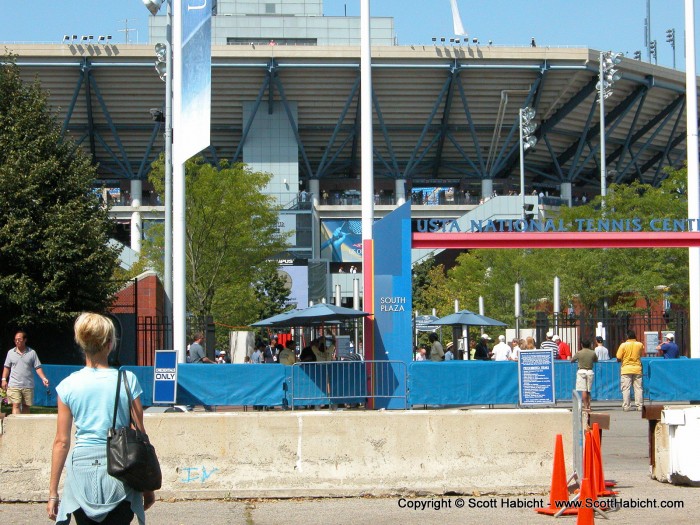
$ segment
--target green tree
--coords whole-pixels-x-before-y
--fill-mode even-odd
[[[287,309],[291,309],[292,305],[287,308],[285,305],[289,297],[290,291],[287,287],[286,279],[279,273],[276,263],[268,263],[260,268],[260,274],[254,285],[257,307],[256,318],[263,319],[281,313]]]
[[[445,272],[443,267],[430,268],[421,279],[415,302],[425,312],[435,307],[442,316],[453,311],[454,299],[459,299],[461,307],[474,310],[480,295],[486,299],[486,315],[514,324],[514,283],[521,284],[521,305],[525,319],[533,321],[536,310],[541,308],[540,300],[552,301],[554,276],[560,277],[562,311],[570,302],[590,311],[599,307],[606,297],[611,311],[631,311],[637,309],[634,305],[641,297],[645,302],[644,310],[649,310],[652,300],[659,300],[662,285],[675,304],[688,305],[688,266],[686,249],[528,249],[472,250],[459,256],[454,267]],[[599,231],[603,225],[612,232],[613,222],[636,218],[648,231],[651,219],[682,219],[687,217],[686,170],[669,171],[663,182],[657,187],[637,182],[610,185],[604,209],[598,197],[587,205],[561,209],[559,216],[573,233],[589,222]]]
[[[91,191],[97,172],[88,159],[74,144],[62,138],[60,128],[47,103],[47,96],[38,82],[24,84],[20,77],[20,71],[13,56],[3,57],[4,65],[0,66],[0,317],[5,329],[19,326],[48,328],[63,326],[81,310],[103,310],[111,301],[115,288],[110,280],[117,263],[117,253],[107,243],[112,226],[106,209],[99,204],[98,196]]]
[[[688,305],[688,253],[686,249],[646,248],[642,249],[573,250],[563,250],[567,255],[560,260],[563,275],[567,277],[567,296],[576,293],[581,304],[592,309],[603,297],[607,297],[612,311],[635,311],[634,304],[639,297],[646,301],[643,310],[649,310],[652,301],[659,298],[661,285],[667,288],[676,304]],[[589,205],[563,209],[560,215],[572,230],[578,230],[582,220],[592,220],[592,226],[599,230],[602,225],[611,231],[616,227],[614,221],[620,222],[638,218],[643,231],[650,231],[650,220],[655,219],[687,219],[686,169],[669,171],[662,183],[657,187],[635,181],[628,184],[611,184],[603,207],[598,196]]]
[[[208,316],[212,316],[216,323],[229,327],[246,325],[259,319],[260,311],[274,311],[273,301],[282,312],[287,297],[279,293],[267,291],[267,286],[275,287],[276,264],[269,262],[278,253],[286,249],[285,239],[277,229],[279,208],[272,197],[261,192],[269,180],[269,175],[252,171],[240,163],[232,166],[224,161],[217,169],[199,157],[186,162],[186,233],[187,309],[200,324]],[[157,270],[162,272],[162,229],[152,228],[151,238],[146,244],[146,253]],[[163,194],[163,158],[154,163],[150,178],[156,190]]]

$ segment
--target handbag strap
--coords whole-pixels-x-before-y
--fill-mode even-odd
[[[112,428],[116,428],[116,420],[120,397],[120,392],[122,376],[124,377],[125,388],[127,395],[129,403],[129,422],[130,426],[134,425],[132,410],[133,400],[125,370],[118,370],[118,376],[113,415]]]

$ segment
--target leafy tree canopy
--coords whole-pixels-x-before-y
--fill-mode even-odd
[[[24,84],[13,56],[3,58],[4,65],[0,66],[0,319],[5,330],[23,327],[47,327],[64,325],[82,310],[103,310],[109,303],[115,290],[110,280],[117,263],[117,252],[107,245],[111,225],[107,210],[100,206],[98,198],[91,190],[97,173],[88,158],[72,143],[63,138],[55,117],[48,107],[46,94],[38,83]]]
[[[287,246],[277,227],[279,208],[272,197],[261,192],[269,180],[269,175],[252,171],[241,164],[230,165],[224,161],[217,169],[199,157],[186,162],[186,241],[187,309],[200,322],[208,316],[213,316],[215,322],[226,327],[243,326],[260,319],[262,315],[271,315],[283,311],[288,292],[279,291],[281,280],[277,275],[277,263],[271,261],[276,254],[285,250]],[[146,243],[146,253],[156,269],[162,272],[162,229],[152,228],[152,239]],[[151,180],[159,193],[164,194],[164,167],[162,158],[155,163],[151,172]]]

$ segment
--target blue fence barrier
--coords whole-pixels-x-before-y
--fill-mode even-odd
[[[450,361],[446,362],[412,362],[407,367],[407,389],[408,405],[461,405],[518,404],[517,362]],[[188,364],[179,366],[177,404],[200,405],[246,405],[283,406],[292,403],[293,367],[281,365],[231,365]],[[672,401],[691,401],[700,399],[700,359],[685,359],[669,360],[646,357],[643,361],[645,398],[655,402]],[[304,372],[303,367],[297,367],[297,375],[293,376],[299,388],[310,383],[316,386],[316,394],[304,393],[295,405],[304,405],[322,402],[311,398],[322,395],[323,390],[330,393],[331,398],[339,401],[343,398],[358,401],[364,395],[360,387],[363,383],[363,377],[348,376],[333,368],[328,371],[332,390],[321,389],[314,378]],[[614,360],[596,363],[592,400],[621,400],[620,383],[620,364]],[[39,379],[35,377],[35,405],[56,406],[56,385],[71,373],[79,370],[79,366],[44,365],[43,369],[50,382],[49,389],[42,388]],[[555,361],[555,388],[557,401],[570,401],[575,384],[576,363]],[[124,367],[136,373],[144,392],[141,400],[146,407],[152,405],[153,367]],[[358,373],[362,374],[365,368],[356,366]]]

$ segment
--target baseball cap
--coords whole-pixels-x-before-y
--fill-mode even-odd
[[[222,350],[219,352],[219,355],[226,355],[226,351]]]
[[[555,333],[552,337],[552,338],[554,341],[561,340],[560,336],[556,334]]]
[[[499,341],[504,342],[505,340],[505,336],[503,335],[499,335],[498,337]]]
[[[665,336],[666,339],[673,340],[674,338],[674,334],[670,333],[667,333]]]
[[[490,340],[491,338],[487,335],[489,334],[482,334],[481,338],[486,340]]]
[[[548,338],[552,338],[554,334],[552,331],[548,331],[546,334],[547,339]]]

